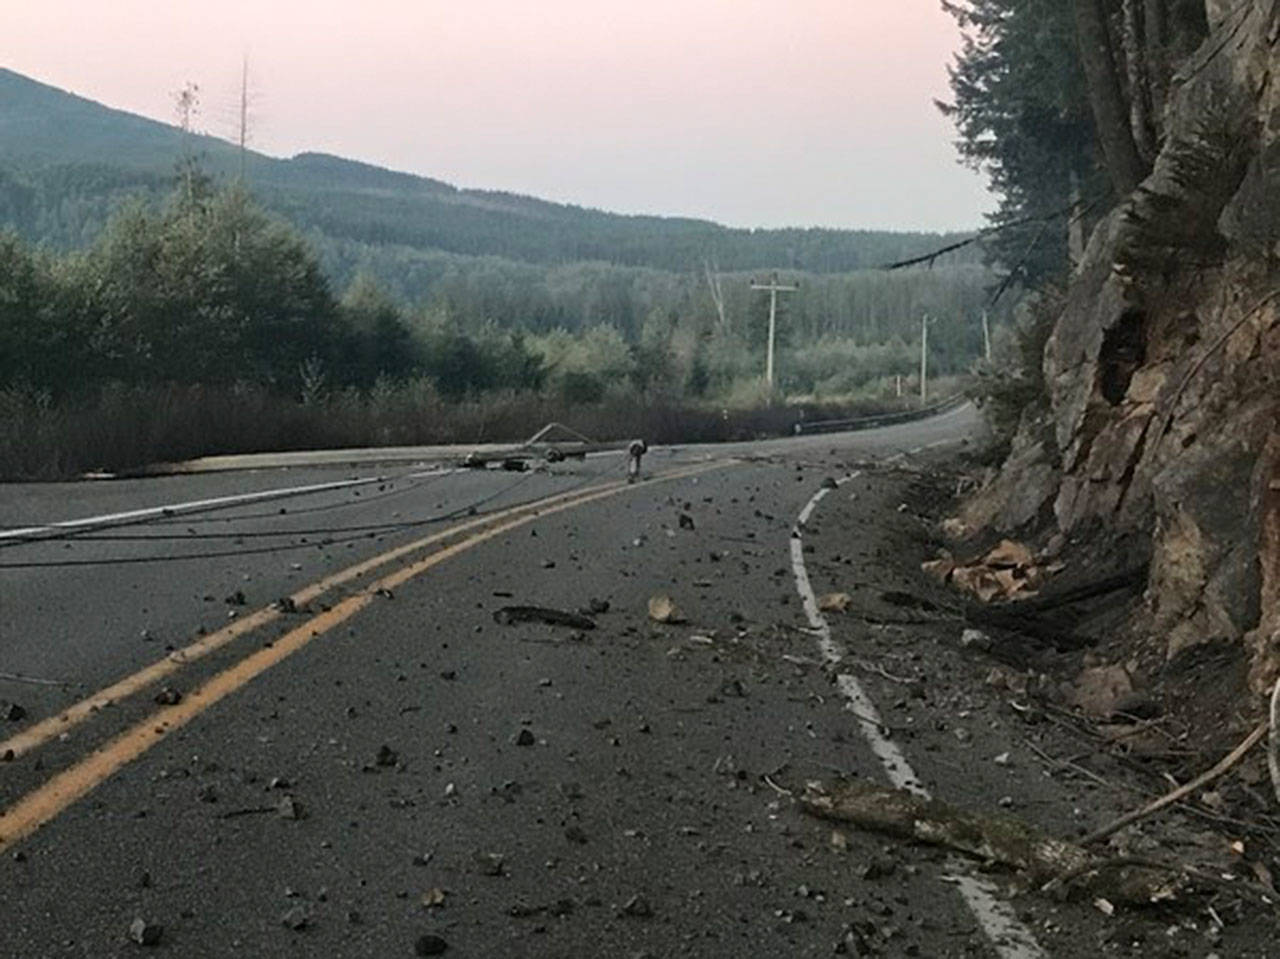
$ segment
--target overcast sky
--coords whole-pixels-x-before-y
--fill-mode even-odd
[[[942,229],[975,227],[992,203],[979,176],[957,166],[951,128],[932,103],[947,94],[946,68],[960,37],[937,0],[207,0],[1,0],[0,65],[109,105],[173,122],[173,95],[187,80],[200,84],[202,101],[198,127],[233,139],[242,57],[248,54],[253,118],[250,144],[273,156],[320,150],[473,187],[501,189],[616,211],[703,217],[738,226],[816,225],[855,228]]]

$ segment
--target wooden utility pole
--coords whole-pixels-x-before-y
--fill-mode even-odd
[[[194,120],[198,109],[199,86],[189,80],[175,96],[175,103],[180,127],[183,132],[183,144],[182,171],[187,202],[191,204],[194,198],[194,184],[193,171],[195,160],[192,141],[194,134]]]
[[[770,303],[766,371],[766,379],[768,387],[772,390],[774,383],[774,369],[777,299],[779,293],[795,292],[799,290],[799,285],[783,285],[779,283],[777,274],[774,273],[769,283],[752,282],[751,289],[770,292]]]
[[[724,299],[718,266],[712,259],[704,259],[704,269],[711,296],[717,312],[721,332],[727,332],[728,326]]]
[[[992,354],[989,320],[988,311],[984,310],[982,314],[982,327],[984,342],[984,352],[985,360],[990,362]]]
[[[927,401],[927,368],[928,331],[929,319],[928,314],[923,314],[922,319],[921,354],[920,361],[920,397],[922,407]]]
[[[246,150],[248,119],[248,57],[245,53],[242,62],[242,77],[240,101],[239,132],[239,163],[240,167],[239,174],[242,184],[245,179]]]

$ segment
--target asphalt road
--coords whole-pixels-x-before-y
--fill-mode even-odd
[[[905,776],[955,803],[1014,810],[1056,832],[1081,832],[1125,807],[1130,798],[1057,783],[1022,745],[1027,733],[984,678],[990,667],[959,648],[956,625],[905,616],[893,596],[913,582],[938,510],[936,491],[903,465],[949,454],[977,427],[967,408],[927,422],[855,434],[652,452],[643,483],[624,484],[621,457],[603,456],[531,473],[454,472],[396,463],[377,481],[185,512],[179,504],[372,477],[377,469],[329,466],[95,483],[0,487],[0,659],[0,699],[22,707],[0,726],[0,866],[0,955],[409,956],[445,949],[448,956],[925,956],[1268,955],[1253,931],[1214,930],[1195,922],[1111,920],[1089,905],[1015,894],[1009,876],[976,874],[972,864],[807,817],[793,801],[807,780],[843,775],[875,780]],[[574,612],[595,602],[595,628],[495,621],[498,609],[521,604]],[[823,617],[812,606],[814,593],[850,591],[859,615]],[[669,595],[688,621],[654,623],[648,601]],[[56,523],[170,506],[136,521],[110,519],[67,530]],[[1068,749],[1040,729],[1039,750]]]

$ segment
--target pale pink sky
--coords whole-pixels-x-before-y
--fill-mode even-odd
[[[251,144],[275,156],[316,149],[441,179],[463,186],[502,189],[616,211],[698,216],[740,226],[820,225],[859,228],[972,228],[992,204],[978,176],[956,165],[951,128],[931,101],[947,94],[945,67],[958,43],[957,28],[934,0],[180,0],[1,0],[0,65],[121,109],[172,122],[172,94],[189,79],[202,87],[201,130],[232,137],[242,55],[248,54],[256,118]]]

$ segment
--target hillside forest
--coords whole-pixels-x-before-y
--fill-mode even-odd
[[[0,70],[0,129],[12,134],[0,156],[0,384],[11,474],[52,475],[86,467],[122,466],[124,459],[189,455],[253,446],[518,438],[542,425],[531,420],[556,413],[610,434],[655,426],[618,421],[604,411],[677,406],[728,421],[740,411],[805,403],[850,409],[900,405],[917,394],[922,319],[930,316],[928,362],[938,395],[983,354],[983,310],[998,329],[1008,318],[1006,302],[990,303],[997,276],[975,245],[900,271],[878,268],[951,245],[963,236],[827,230],[734,230],[699,221],[614,215],[502,194],[481,193],[316,154],[276,161],[183,128],[142,121]],[[69,430],[65,420],[110,407],[124,420],[167,405],[199,407],[133,433],[160,432],[167,440],[56,442],[57,464],[19,451],[33,418],[55,433]],[[259,425],[268,408],[288,408],[293,426],[192,439],[213,395],[234,408],[248,401]],[[800,289],[779,298],[777,389],[762,382],[769,299],[750,285],[774,275]],[[320,427],[342,421],[351,427],[335,437]],[[481,412],[504,404],[513,410],[507,418]],[[61,130],[64,121],[89,134],[74,138]],[[198,388],[199,402],[178,399]]]

